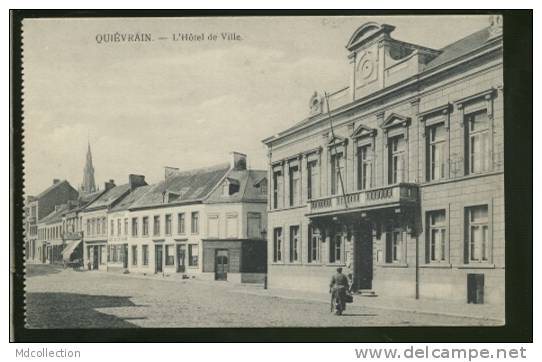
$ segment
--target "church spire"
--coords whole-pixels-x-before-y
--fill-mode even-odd
[[[85,193],[91,193],[96,191],[96,188],[94,176],[94,169],[92,161],[92,156],[91,151],[90,142],[88,142],[88,146],[86,158],[86,162],[84,170],[83,181],[80,192]]]

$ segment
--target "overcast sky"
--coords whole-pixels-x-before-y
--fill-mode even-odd
[[[345,46],[352,33],[364,22],[375,21],[396,26],[392,36],[397,39],[438,49],[488,25],[488,16],[452,17],[326,17],[171,19],[26,19],[23,26],[25,153],[26,191],[35,195],[52,183],[53,178],[67,179],[76,189],[82,180],[88,138],[91,144],[97,184],[102,187],[105,180],[114,179],[118,185],[127,182],[128,173],[144,174],[150,184],[163,178],[163,166],[172,166],[187,169],[227,162],[230,150],[247,153],[251,168],[266,169],[266,152],[261,140],[290,126],[307,116],[309,99],[314,91],[333,91],[348,84],[349,70]],[[116,32],[125,34],[138,32],[151,33],[155,42],[97,43],[96,35]],[[173,33],[218,34],[217,41],[172,41]],[[221,32],[238,33],[242,41],[221,41]],[[157,40],[166,36],[170,40]]]

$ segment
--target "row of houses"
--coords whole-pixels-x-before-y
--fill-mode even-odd
[[[247,169],[246,155],[234,151],[229,162],[210,167],[185,171],[168,168],[163,181],[149,186],[142,175],[129,175],[127,184],[116,185],[113,180],[106,182],[103,190],[81,195],[66,181],[57,181],[47,190],[29,202],[29,212],[34,207],[40,207],[43,197],[62,189],[68,190],[49,214],[38,220],[35,226],[36,234],[30,233],[27,242],[27,260],[45,263],[61,263],[80,262],[86,270],[101,270],[150,274],[159,273],[168,274],[181,273],[186,276],[197,275],[202,278],[248,282],[262,282],[266,271],[266,219],[267,183],[266,172]]]
[[[69,231],[83,234],[83,258],[88,269],[113,269],[152,273],[198,273],[217,279],[258,280],[266,273],[269,287],[324,291],[335,268],[342,266],[351,277],[355,289],[381,295],[438,299],[504,305],[505,255],[504,210],[502,18],[492,16],[490,26],[438,50],[392,38],[393,26],[369,22],[357,28],[346,45],[351,69],[347,87],[326,94],[315,93],[310,99],[307,118],[297,121],[290,128],[265,139],[269,167],[267,171],[247,170],[245,156],[234,152],[231,164],[184,172],[174,171],[160,183],[147,186],[142,176],[131,175],[128,184],[117,186],[109,184],[95,199],[57,208],[38,225],[38,244],[50,249],[37,255],[46,261],[58,255],[53,246],[60,245],[65,215],[71,212],[74,228]]]

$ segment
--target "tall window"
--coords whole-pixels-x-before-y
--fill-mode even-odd
[[[471,207],[466,209],[466,238],[467,236],[466,245],[466,263],[473,262],[489,262],[489,237],[488,214],[488,205],[483,205],[481,206]]]
[[[174,265],[174,245],[166,245],[165,248],[165,265]]]
[[[156,215],[158,216],[154,216],[153,221],[153,235],[156,236],[160,235],[160,216]]]
[[[191,215],[191,232],[192,234],[196,234],[199,233],[199,212],[192,212]]]
[[[235,238],[239,237],[238,232],[238,216],[235,212],[231,214],[227,214],[226,217],[226,237],[229,238]]]
[[[133,245],[132,248],[132,265],[137,265],[138,263],[138,254],[137,245]]]
[[[199,246],[196,244],[190,244],[188,245],[189,261],[189,266],[197,267],[198,266],[199,256]]]
[[[91,233],[91,225],[90,220],[87,219],[86,222],[86,229],[87,235],[90,235]]]
[[[208,224],[208,228],[207,233],[208,237],[213,237],[218,238],[219,236],[219,215],[209,215],[207,216]]]
[[[446,215],[445,210],[431,211],[427,215],[427,236],[426,257],[426,261],[430,263],[435,262],[441,262],[447,260],[446,251]]]
[[[428,135],[427,142],[427,150],[426,159],[427,181],[443,179],[445,176],[446,163],[445,162],[446,132],[443,122],[434,126],[428,127],[427,131]]]
[[[138,219],[134,217],[133,219],[132,217],[132,236],[137,236],[138,234]]]
[[[298,166],[294,166],[289,168],[289,205],[291,206],[298,205],[299,203],[299,168]]]
[[[167,214],[165,217],[165,234],[167,235],[171,235],[172,231],[171,226],[171,214]]]
[[[142,235],[144,236],[148,236],[149,234],[149,221],[147,216],[146,216],[142,218]]]
[[[289,247],[290,255],[290,262],[294,262],[298,261],[299,239],[299,226],[295,225],[297,226],[290,226],[290,249]]]
[[[128,235],[128,218],[125,218],[124,221],[124,235]]]
[[[467,132],[465,132],[466,140],[465,144],[466,148],[466,173],[468,174],[488,171],[490,167],[490,153],[489,130],[489,122],[486,109],[465,116],[466,121],[465,128]]]
[[[331,156],[331,191],[332,195],[334,195],[342,192],[342,188],[341,181],[344,176],[344,162],[342,153],[337,153]]]
[[[321,236],[319,230],[315,228],[311,227],[309,227],[308,250],[308,262],[311,263],[319,262],[320,258],[319,252],[320,250]]]
[[[122,231],[121,219],[117,219],[117,235],[120,236]]]
[[[179,213],[178,216],[178,222],[177,227],[178,225],[178,231],[177,229],[178,234],[184,234],[185,232],[185,214],[183,213]]]
[[[282,228],[275,228],[273,232],[273,262],[278,262],[282,261]]]
[[[399,263],[403,261],[403,241],[402,230],[398,229],[393,229],[386,233],[386,252],[385,257],[386,263]]]
[[[262,238],[261,227],[261,214],[259,213],[249,212],[247,215],[247,237],[253,239],[258,239]]]
[[[283,182],[282,173],[279,169],[279,171],[275,171],[273,174],[273,208],[275,209],[280,208],[282,207],[283,197]]]
[[[371,187],[372,167],[372,145],[365,145],[358,148],[357,157],[357,186],[358,190],[363,190],[367,189]]]
[[[307,163],[307,197],[309,200],[318,197],[319,181],[319,172],[318,161],[314,160]]]
[[[149,263],[149,256],[148,245],[142,245],[142,264],[144,265],[148,265]]]
[[[343,248],[344,247],[343,242],[343,237],[341,233],[337,233],[330,239],[329,252],[329,262],[332,263],[338,263],[342,260]]]
[[[404,160],[405,146],[405,142],[404,138],[401,134],[400,136],[393,137],[388,140],[388,184],[393,184],[402,182],[405,178]]]

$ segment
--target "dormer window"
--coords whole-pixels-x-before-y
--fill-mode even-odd
[[[223,185],[223,196],[230,196],[240,191],[240,186],[239,181],[231,178],[227,178]]]

